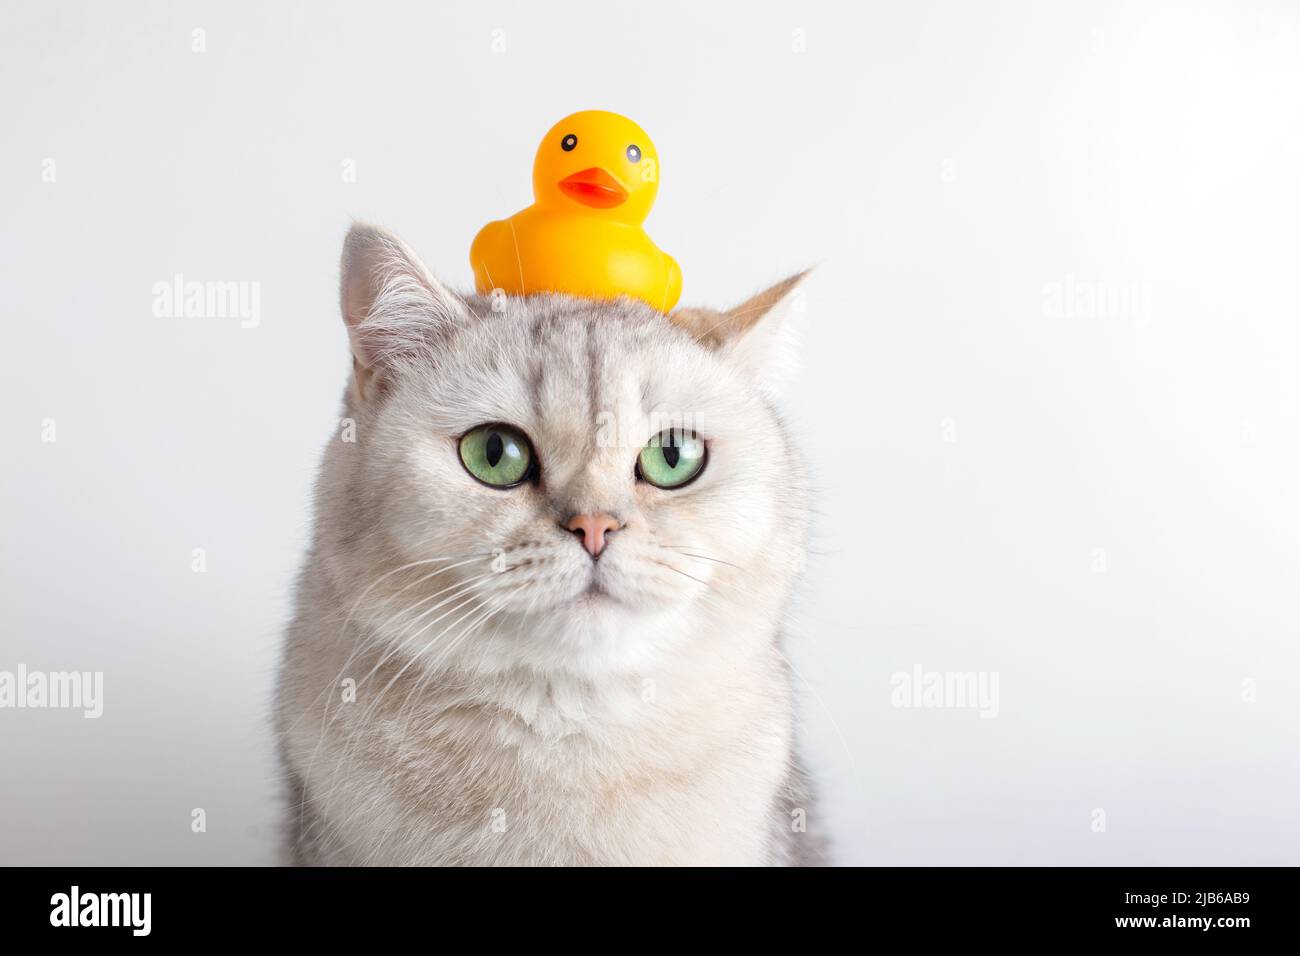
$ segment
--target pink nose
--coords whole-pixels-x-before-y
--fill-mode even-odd
[[[581,536],[583,545],[593,558],[598,557],[605,547],[607,534],[617,531],[621,526],[612,515],[603,513],[581,514],[571,517],[565,525],[567,529]]]

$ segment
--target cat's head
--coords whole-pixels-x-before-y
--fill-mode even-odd
[[[472,651],[482,659],[549,666],[584,654],[588,663],[626,664],[685,640],[718,640],[706,631],[758,614],[774,625],[802,555],[805,504],[802,470],[772,403],[772,373],[783,365],[786,324],[801,276],[792,277],[730,311],[680,310],[668,318],[633,300],[605,302],[561,296],[463,297],[443,287],[400,240],[370,226],[355,226],[345,242],[341,299],[355,360],[345,412],[355,423],[354,440],[334,443],[322,486],[322,553],[343,597],[358,600],[359,616],[413,653],[439,658]]]

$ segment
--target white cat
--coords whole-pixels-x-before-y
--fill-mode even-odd
[[[769,396],[767,373],[779,356],[785,312],[802,275],[793,277],[727,313],[682,309],[667,318],[632,300],[605,302],[561,296],[464,298],[444,288],[399,240],[375,228],[355,225],[344,243],[342,305],[356,361],[343,406],[356,431],[328,446],[317,489],[315,537],[301,577],[280,680],[278,712],[290,799],[287,848],[292,861],[310,864],[514,865],[781,864],[820,862],[820,842],[794,749],[793,694],[780,642],[783,615],[802,557],[807,505],[801,466]]]

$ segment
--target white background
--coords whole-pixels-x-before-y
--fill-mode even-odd
[[[728,305],[805,264],[821,264],[807,290],[803,366],[788,412],[818,483],[815,549],[789,638],[801,679],[804,740],[839,863],[1300,863],[1297,560],[1300,394],[1297,382],[1300,20],[1294,3],[661,3],[5,4],[0,32],[0,300],[3,304],[0,668],[103,670],[105,714],[0,710],[0,863],[270,862],[275,838],[276,771],[268,721],[278,644],[309,523],[309,492],[318,454],[334,429],[348,358],[336,304],[337,251],[352,216],[402,234],[449,283],[469,286],[468,243],[481,224],[528,204],[532,154],[543,131],[569,111],[597,106],[629,114],[652,133],[664,162],[650,234],[683,265],[686,303]],[[191,280],[260,282],[261,323],[154,318],[151,287],[179,272]],[[891,708],[891,673],[923,669],[999,673],[1000,714]],[[1098,315],[1094,294],[1132,303]],[[194,807],[207,811],[207,833],[190,832]],[[57,442],[42,443],[42,420],[56,420]],[[192,573],[191,552],[202,547],[209,570]]]

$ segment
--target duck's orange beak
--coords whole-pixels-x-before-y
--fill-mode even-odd
[[[594,208],[606,209],[620,205],[628,199],[629,192],[619,181],[602,168],[592,167],[570,175],[558,183],[560,190],[575,201]]]

